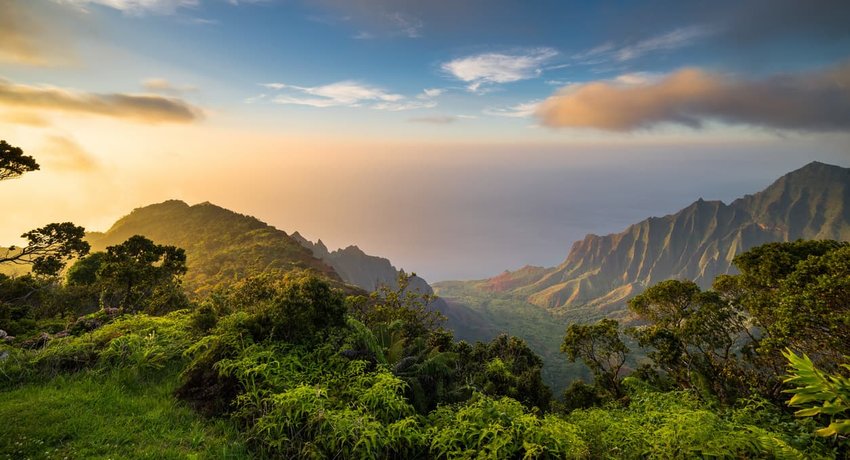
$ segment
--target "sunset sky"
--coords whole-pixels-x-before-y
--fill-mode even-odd
[[[850,168],[850,1],[629,2],[457,0],[0,0],[0,137],[39,160],[42,170],[0,184],[0,244],[17,244],[20,233],[50,222],[71,220],[91,230],[103,230],[133,208],[176,197],[192,204],[207,201],[256,217],[290,233],[296,230],[333,248],[353,244],[433,280],[486,277],[527,264],[552,266],[564,260],[572,242],[588,233],[610,233],[648,216],[670,214],[699,198],[729,200],[761,189],[778,177],[815,159]]]

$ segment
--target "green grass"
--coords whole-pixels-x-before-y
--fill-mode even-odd
[[[177,383],[177,369],[163,370],[152,376],[142,377],[128,368],[104,373],[89,371],[60,376],[41,383],[32,383],[0,393],[0,459],[76,459],[139,458],[143,459],[228,458],[251,458],[239,438],[236,428],[230,422],[204,419],[171,396]]]

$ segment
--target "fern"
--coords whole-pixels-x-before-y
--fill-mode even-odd
[[[789,377],[783,381],[787,384],[792,384],[796,387],[785,391],[793,395],[787,403],[790,406],[805,407],[796,411],[795,415],[799,417],[813,417],[824,416],[829,417],[830,422],[828,426],[815,431],[816,435],[825,437],[850,435],[850,418],[845,418],[850,408],[850,379],[840,375],[829,375],[816,368],[810,358],[804,354],[800,356],[787,348],[783,353],[789,363]],[[850,370],[850,364],[841,364],[842,369]]]

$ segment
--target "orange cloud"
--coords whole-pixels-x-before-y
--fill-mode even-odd
[[[94,157],[74,140],[70,138],[57,135],[47,137],[42,153],[46,154],[49,165],[47,166],[58,170],[75,171],[91,171],[97,169],[97,162]]]
[[[118,93],[101,94],[62,89],[56,87],[21,85],[0,79],[0,106],[40,109],[69,112],[79,112],[121,118],[126,118],[149,123],[165,123],[169,122],[184,123],[197,120],[202,117],[201,110],[180,99],[148,94],[139,95]]]
[[[3,122],[11,124],[24,125],[38,127],[50,126],[50,121],[44,117],[32,112],[24,111],[12,111],[14,112],[0,113],[0,122]]]
[[[617,82],[594,82],[567,86],[541,103],[535,114],[544,125],[552,127],[594,128],[612,131],[630,131],[666,123],[681,124],[697,128],[706,120],[715,120],[727,123],[806,131],[841,131],[850,129],[850,63],[838,67],[818,72],[775,76],[758,80],[745,80],[695,69],[683,69],[657,81],[624,84]]]

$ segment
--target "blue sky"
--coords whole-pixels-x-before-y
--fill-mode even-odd
[[[435,279],[480,277],[525,264],[557,265],[573,241],[587,232],[608,233],[643,217],[673,212],[701,196],[726,200],[757,190],[779,175],[815,159],[850,167],[850,3],[839,1],[600,2],[468,0],[6,0],[0,3],[0,125],[4,138],[40,158],[44,170],[4,186],[4,192],[27,196],[0,226],[2,242],[46,221],[70,219],[99,230],[134,207],[171,198],[215,202],[337,247],[353,243]]]

